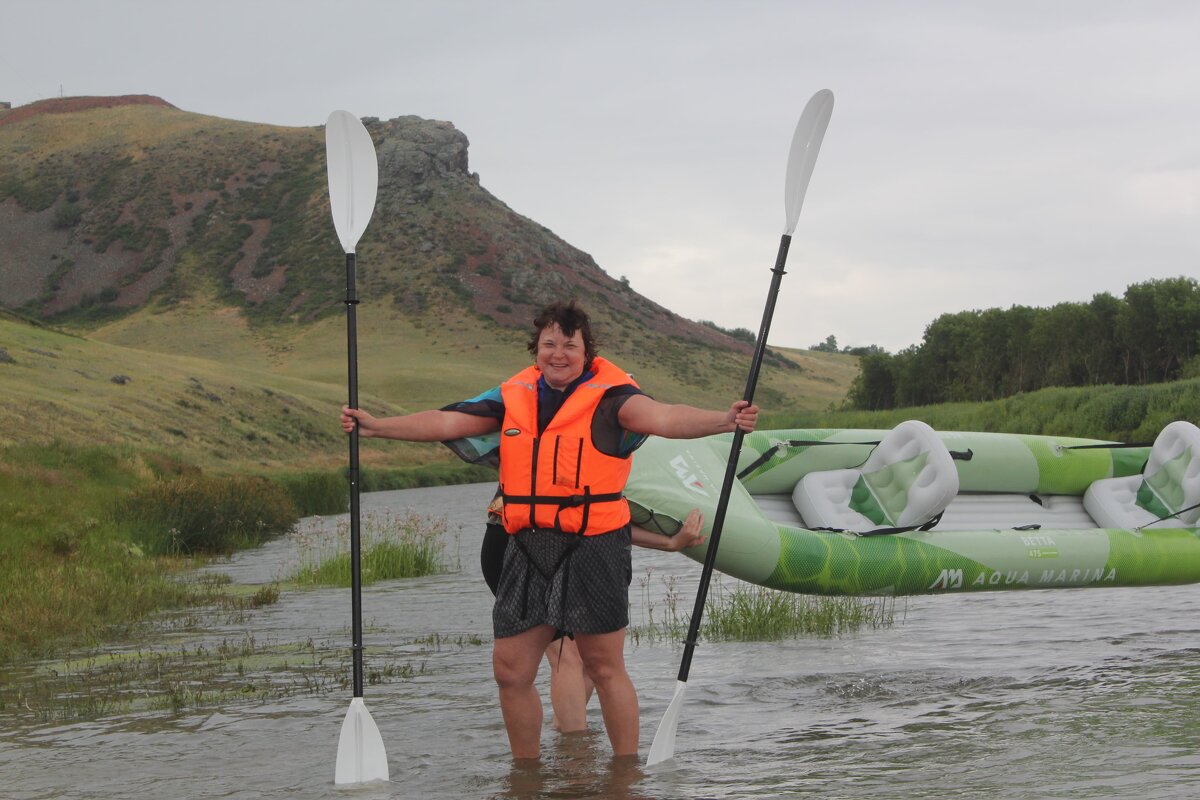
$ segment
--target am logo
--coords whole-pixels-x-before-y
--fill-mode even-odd
[[[942,569],[937,579],[928,587],[930,590],[943,589],[962,589],[964,581],[964,574],[962,569]]]

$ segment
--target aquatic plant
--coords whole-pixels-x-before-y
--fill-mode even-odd
[[[445,560],[445,534],[447,527],[446,520],[424,517],[415,513],[369,512],[361,517],[361,573],[363,586],[382,580],[417,577],[451,571]],[[349,520],[340,520],[333,536],[302,532],[300,567],[288,580],[308,586],[325,585],[348,587],[351,583],[351,562],[349,548]]]
[[[702,637],[712,641],[753,641],[774,640],[803,635],[830,637],[867,627],[876,628],[893,624],[895,598],[825,597],[779,591],[738,581],[731,590],[719,581],[703,619]]]
[[[43,722],[98,718],[103,716],[141,712],[165,712],[174,715],[192,711],[299,696],[320,696],[349,690],[349,650],[330,643],[260,641],[249,632],[240,638],[196,639],[164,649],[147,646],[131,650],[96,652],[42,665],[8,675],[0,690],[0,713]],[[395,661],[382,654],[373,654],[367,681],[375,685],[429,674],[424,661]]]
[[[699,635],[703,641],[769,641],[802,636],[831,637],[865,628],[889,627],[894,622],[895,598],[812,596],[774,590],[715,574],[712,582]],[[679,594],[677,576],[663,575],[659,586],[655,584],[653,570],[648,570],[641,580],[643,622],[629,627],[629,636],[634,643],[681,639],[690,624],[690,615],[679,611]]]

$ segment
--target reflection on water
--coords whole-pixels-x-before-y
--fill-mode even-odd
[[[446,517],[450,546],[460,548],[461,573],[367,586],[364,601],[368,706],[384,737],[393,783],[335,790],[332,779],[338,733],[348,705],[349,591],[327,589],[285,593],[277,604],[239,616],[170,631],[159,641],[129,643],[114,652],[146,652],[139,677],[147,687],[155,678],[152,652],[251,641],[239,668],[234,658],[221,676],[230,689],[217,702],[155,707],[138,701],[85,719],[52,719],[8,700],[0,710],[0,797],[5,798],[482,798],[777,798],[1188,798],[1200,796],[1200,623],[1195,613],[1200,587],[1045,591],[911,599],[897,606],[896,625],[829,640],[703,644],[696,652],[678,733],[676,759],[653,768],[611,760],[595,700],[589,710],[592,731],[571,737],[544,731],[544,758],[536,768],[511,765],[490,672],[490,597],[479,574],[477,550],[490,485],[378,493],[364,497],[364,509],[415,510]],[[644,753],[672,695],[680,653],[676,643],[643,640],[627,657],[641,699]],[[286,574],[298,557],[293,537],[215,567],[240,582],[271,582]],[[636,570],[678,576],[676,586],[691,602],[700,566],[677,555],[638,550]],[[238,685],[262,686],[316,665],[340,677],[306,691],[237,694]],[[643,620],[654,597],[634,586],[631,620]],[[26,669],[3,675],[5,695],[29,676]]]
[[[540,762],[511,765],[499,791],[491,796],[499,800],[548,797],[579,798],[601,797],[616,800],[652,800],[653,796],[645,793],[641,786],[647,775],[639,760],[630,757],[612,758],[607,739],[600,731],[562,735]]]

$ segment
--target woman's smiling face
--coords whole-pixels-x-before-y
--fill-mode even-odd
[[[570,337],[566,336],[557,324],[552,323],[543,329],[539,335],[535,362],[551,388],[558,390],[564,389],[583,374],[586,355],[582,333],[578,330]]]

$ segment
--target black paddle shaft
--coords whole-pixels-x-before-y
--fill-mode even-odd
[[[697,594],[678,676],[680,682],[687,682],[693,653],[696,645],[703,612],[738,463],[745,433],[739,426],[734,433],[728,462],[714,518]],[[767,340],[791,240],[790,234],[782,234],[768,295],[743,398],[747,403],[752,403],[766,347]]]
[[[359,434],[357,423],[349,434],[349,463],[348,476],[350,495],[350,547],[352,588],[352,619],[353,697],[363,697],[362,612],[361,591]],[[358,303],[355,278],[355,254],[349,251],[346,255],[346,287],[348,366],[348,407],[358,409],[357,339],[356,308]]]

